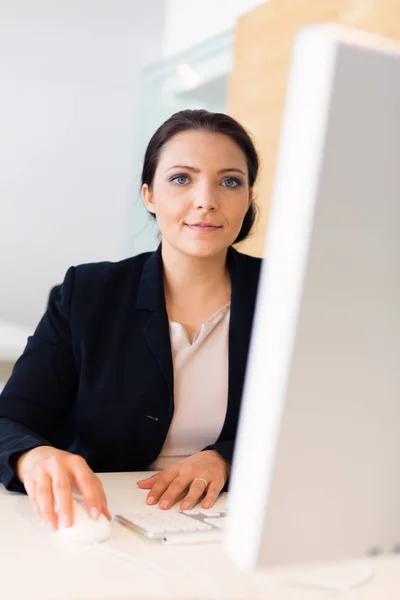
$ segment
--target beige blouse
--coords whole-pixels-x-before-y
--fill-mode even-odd
[[[174,374],[174,413],[169,431],[159,457],[151,466],[150,470],[161,470],[181,459],[197,452],[209,445],[215,443],[222,429],[227,410],[228,388],[228,346],[230,311],[230,302],[220,309],[200,326],[190,341],[182,324],[170,321],[170,334]]]

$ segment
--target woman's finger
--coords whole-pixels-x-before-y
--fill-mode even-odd
[[[147,504],[156,504],[178,474],[174,473],[176,472],[164,471],[159,476],[150,490],[147,496],[146,500]]]
[[[195,506],[199,500],[204,494],[206,490],[206,487],[204,483],[201,479],[194,479],[190,486],[189,491],[185,499],[181,502],[180,506],[181,510],[189,510]]]
[[[170,484],[162,495],[159,500],[160,504],[159,505],[161,509],[168,510],[174,504],[175,504],[182,495],[188,488],[190,484],[190,478],[187,477],[177,476]],[[203,491],[204,489],[204,483],[203,485]]]
[[[110,520],[112,520],[112,517],[108,507],[108,504],[104,489],[100,480],[97,476],[95,476],[96,480],[96,483],[99,491],[99,495],[101,500],[102,508],[101,512]]]
[[[83,497],[86,510],[91,518],[97,519],[102,512],[103,508],[103,500],[96,482],[96,477],[82,457],[75,456],[71,465],[71,468],[77,487]]]
[[[38,503],[36,499],[36,483],[33,478],[27,477],[25,481],[24,486],[31,504],[31,505],[39,522],[41,520],[40,515],[40,511]]]
[[[161,473],[157,473],[145,479],[137,481],[137,484],[140,488],[145,489],[151,489],[156,481],[160,474]]]
[[[109,510],[107,503],[103,503],[101,512],[111,521],[112,520],[112,516]]]
[[[70,527],[73,523],[72,491],[71,477],[68,471],[60,465],[55,464],[51,469],[53,492],[55,505],[58,516],[59,525],[66,527]]]
[[[36,478],[35,497],[39,511],[39,517],[42,523],[51,531],[57,530],[57,519],[54,508],[54,501],[51,477],[47,471],[41,470]]]
[[[222,489],[224,484],[222,485],[218,485],[213,482],[211,482],[208,487],[207,490],[206,495],[201,504],[202,509],[203,508],[211,508],[215,503]]]

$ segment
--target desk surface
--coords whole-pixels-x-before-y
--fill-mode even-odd
[[[255,600],[325,600],[333,595],[283,587],[271,588],[266,573],[247,574],[236,568],[225,554],[221,543],[189,545],[163,545],[131,532],[114,521],[111,539],[101,545],[85,546],[66,541],[54,534],[46,532],[36,521],[27,496],[8,492],[0,484],[0,596],[6,600],[125,600],[137,598],[159,600],[166,598],[184,599]],[[158,508],[146,506],[144,500],[146,492],[137,488],[136,481],[149,473],[113,473],[100,475],[106,492],[112,514],[138,508],[146,510],[158,510]],[[397,600],[400,596],[400,557],[375,558],[376,574],[373,580],[362,589],[362,600]],[[127,553],[137,557],[137,564],[111,553],[103,545],[113,551]],[[223,497],[217,500],[222,507],[225,501]]]

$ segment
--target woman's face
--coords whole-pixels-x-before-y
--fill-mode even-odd
[[[158,225],[162,235],[164,245],[166,244],[181,252],[194,257],[211,257],[227,249],[238,236],[252,197],[252,192],[249,188],[246,158],[239,146],[229,137],[222,134],[195,130],[191,130],[175,135],[162,147],[151,191],[145,183],[142,189],[142,193],[147,209],[156,215]]]

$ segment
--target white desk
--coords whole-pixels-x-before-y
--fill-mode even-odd
[[[0,597],[5,600],[116,600],[140,598],[160,599],[165,598],[188,599],[257,600],[323,600],[334,597],[329,594],[290,588],[272,588],[267,585],[265,574],[248,575],[238,570],[224,553],[220,543],[189,545],[164,545],[149,540],[127,530],[117,523],[113,523],[113,536],[104,544],[115,550],[134,554],[142,561],[148,561],[167,573],[167,577],[144,564],[137,564],[108,553],[101,545],[87,546],[74,544],[45,531],[36,521],[26,496],[7,492],[0,484]],[[144,504],[145,491],[136,488],[136,480],[149,474],[101,474],[112,514],[133,507],[148,510],[159,510]],[[362,589],[362,600],[398,600],[400,596],[400,557],[376,558],[376,577]],[[224,497],[217,501],[223,506]],[[214,585],[211,589],[208,580]]]

